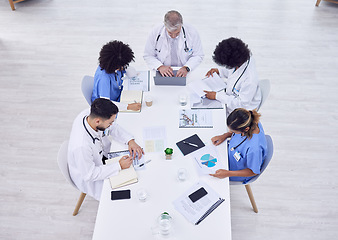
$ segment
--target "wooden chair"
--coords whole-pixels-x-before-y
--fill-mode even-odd
[[[9,0],[9,3],[13,11],[15,10],[15,8],[14,4],[17,3],[24,1],[26,0]]]
[[[265,160],[264,161],[261,169],[261,173],[255,176],[251,179],[245,184],[244,184],[248,195],[252,206],[255,213],[258,213],[258,209],[251,189],[250,183],[252,183],[258,179],[258,178],[264,171],[270,162],[272,158],[273,154],[273,144],[272,139],[269,135],[265,135],[267,142],[267,155]],[[230,185],[243,185],[243,182],[239,181],[230,181]]]
[[[57,160],[59,167],[62,173],[66,179],[71,185],[77,189],[78,189],[72,180],[69,173],[67,157],[68,151],[68,145],[69,141],[67,140],[63,142],[59,150]],[[75,209],[73,213],[73,216],[76,216],[83,202],[86,195],[85,193],[81,192],[80,196],[76,205]]]
[[[334,3],[338,4],[338,0],[325,0],[325,1]],[[317,8],[318,7],[321,1],[322,0],[317,0],[316,3]]]

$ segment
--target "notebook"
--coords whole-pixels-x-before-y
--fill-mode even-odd
[[[183,154],[184,156],[201,148],[205,146],[205,145],[202,141],[198,136],[199,135],[195,134],[191,136],[176,143],[176,144]]]
[[[156,76],[154,76],[154,79],[155,85],[164,85],[181,86],[185,86],[186,84],[186,77],[161,77],[163,76],[158,72],[160,71],[156,71]],[[177,70],[173,70],[174,76],[176,76]]]
[[[121,94],[120,102],[123,103],[127,104],[136,103],[142,103],[143,91],[137,90],[123,90]],[[140,112],[141,110],[141,109],[137,111],[129,110],[121,110],[121,112]]]
[[[124,169],[122,170],[116,175],[109,178],[112,190],[113,189],[118,188],[123,186],[130,185],[130,184],[138,182],[138,176],[132,164],[128,169]],[[110,164],[118,162],[121,158],[120,156],[114,158],[105,160],[106,165],[107,164]]]

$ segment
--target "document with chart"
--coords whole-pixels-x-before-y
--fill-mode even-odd
[[[173,203],[175,209],[179,212],[190,222],[196,225],[200,223],[218,207],[221,203],[225,201],[220,195],[204,182],[201,181],[191,187],[186,191],[177,199]]]
[[[194,160],[196,167],[197,170],[200,175],[214,174],[218,169],[224,169],[225,167],[224,163],[221,162],[215,146],[213,145],[206,145],[206,146],[192,153],[192,157]]]
[[[179,111],[179,128],[212,128],[213,126],[212,115],[212,111],[210,110],[197,110],[183,109]]]

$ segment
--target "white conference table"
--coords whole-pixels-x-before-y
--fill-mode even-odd
[[[137,143],[143,147],[143,128],[148,127],[165,126],[167,147],[173,148],[174,152],[172,160],[165,160],[164,151],[155,153],[146,153],[146,159],[153,160],[146,165],[145,169],[137,171],[138,177],[138,183],[122,187],[117,190],[131,189],[131,199],[111,201],[111,187],[108,178],[104,183],[95,225],[93,240],[118,239],[130,240],[138,239],[142,240],[155,239],[178,239],[183,240],[192,239],[196,240],[209,239],[231,239],[231,227],[230,204],[229,183],[228,179],[218,179],[207,175],[199,176],[193,159],[189,154],[184,157],[175,143],[196,133],[206,145],[211,144],[211,138],[226,132],[225,109],[212,109],[213,119],[213,128],[179,128],[179,109],[190,109],[189,100],[187,105],[183,107],[179,105],[179,94],[189,91],[187,86],[154,86],[152,76],[150,92],[144,92],[144,97],[150,94],[153,98],[153,106],[147,107],[143,100],[142,113],[119,113],[117,123],[134,135]],[[213,188],[225,201],[205,219],[198,225],[194,225],[186,220],[173,206],[172,202],[180,196],[200,179]],[[152,228],[156,226],[158,216],[164,212],[168,212],[172,217],[172,232],[168,238],[152,232]],[[226,143],[217,146],[218,154],[225,167],[228,168]],[[181,182],[177,179],[178,168],[187,168],[188,176],[187,181]],[[187,83],[195,79],[201,79],[206,71],[199,71],[191,72],[187,79]],[[137,196],[137,192],[139,188],[144,188],[148,194],[147,200],[141,203]],[[118,151],[114,147],[114,141],[111,148]]]

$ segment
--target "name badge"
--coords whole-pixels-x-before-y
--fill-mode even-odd
[[[241,156],[239,152],[237,150],[234,155],[233,155],[237,162],[241,159]]]

